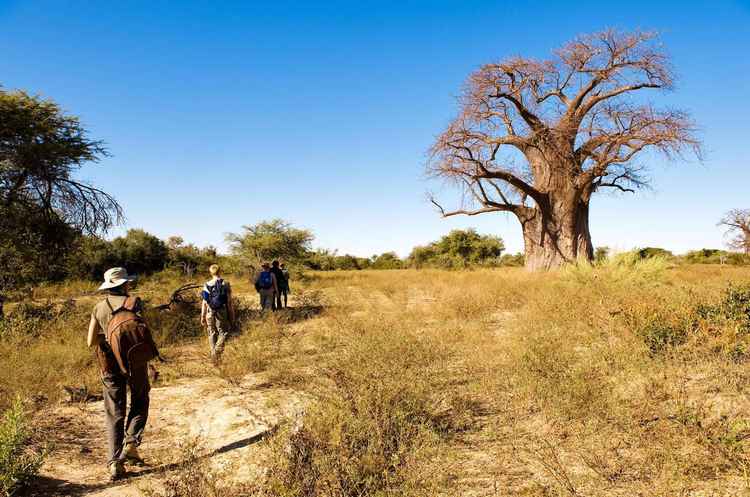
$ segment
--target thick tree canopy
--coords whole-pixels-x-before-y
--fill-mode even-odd
[[[486,64],[470,75],[459,100],[461,111],[434,143],[428,164],[429,173],[460,185],[464,193],[464,206],[449,212],[433,199],[444,216],[460,214],[473,215],[490,212],[511,212],[522,223],[528,262],[537,267],[552,267],[580,257],[591,259],[593,254],[588,225],[588,207],[592,193],[606,188],[630,192],[646,183],[640,154],[648,150],[659,151],[670,157],[689,151],[699,153],[699,143],[694,134],[694,126],[685,112],[671,109],[658,109],[643,99],[632,98],[636,92],[651,90],[672,90],[674,79],[667,58],[651,33],[623,33],[608,31],[578,38],[557,50],[553,59],[543,61],[521,58]]]
[[[474,228],[463,230],[454,230],[437,241],[425,246],[415,247],[408,258],[410,264],[416,267],[431,266],[439,267],[458,268],[467,266],[497,263],[505,247],[501,238],[487,235],[480,235]]]
[[[53,102],[30,96],[22,92],[8,92],[0,90],[0,234],[0,290],[38,281],[61,278],[67,274],[66,257],[74,247],[81,233],[93,234],[102,233],[121,220],[122,210],[111,195],[72,177],[84,163],[97,161],[107,153],[100,142],[89,139],[77,118],[66,114]]]
[[[232,254],[241,259],[243,263],[257,269],[262,262],[277,259],[281,259],[291,262],[300,262],[305,259],[310,249],[310,245],[314,237],[310,231],[302,229],[294,228],[291,224],[280,219],[276,219],[269,221],[264,221],[254,225],[243,226],[243,232],[239,234],[231,233],[227,235],[226,239],[229,243]]]
[[[92,234],[105,231],[122,219],[122,209],[112,196],[90,185],[73,178],[73,173],[85,163],[98,161],[107,154],[101,142],[89,139],[78,118],[65,114],[56,103],[20,92],[0,92],[0,207],[7,209],[16,206],[41,212],[47,218],[61,221],[74,228]]]

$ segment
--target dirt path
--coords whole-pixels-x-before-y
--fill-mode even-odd
[[[214,467],[231,471],[236,482],[250,481],[262,472],[263,444],[259,443],[286,418],[293,417],[303,409],[303,401],[297,393],[285,389],[267,388],[261,376],[249,375],[238,384],[231,384],[215,375],[194,379],[178,379],[170,385],[152,387],[150,415],[141,452],[150,465],[144,468],[131,468],[131,477],[113,485],[106,481],[106,442],[102,401],[79,405],[62,405],[49,409],[43,430],[53,434],[49,441],[54,447],[41,472],[41,478],[28,495],[38,496],[88,496],[92,497],[141,496],[144,488],[159,488],[161,480],[181,467],[191,450]],[[203,360],[202,355],[191,349],[181,355],[191,361]]]

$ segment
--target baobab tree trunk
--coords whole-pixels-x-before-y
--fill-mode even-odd
[[[589,208],[588,201],[579,200],[571,202],[553,202],[539,205],[526,211],[523,216],[519,216],[521,222],[525,247],[525,267],[530,271],[546,270],[558,267],[566,263],[582,259],[588,261],[593,260],[593,249],[589,227]]]

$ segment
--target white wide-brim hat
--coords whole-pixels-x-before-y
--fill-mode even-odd
[[[136,276],[128,274],[126,269],[122,267],[116,267],[108,270],[104,273],[104,283],[99,286],[98,290],[104,290],[118,287],[124,283],[136,280]]]

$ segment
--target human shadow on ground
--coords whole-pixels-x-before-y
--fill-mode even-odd
[[[165,473],[180,469],[186,461],[180,461],[173,463],[139,469],[135,471],[128,471],[127,477],[117,482],[107,482],[87,484],[83,483],[73,483],[66,480],[43,476],[38,476],[21,495],[27,497],[45,496],[54,497],[81,497],[95,491],[110,488],[125,487],[137,480],[148,475]],[[223,454],[258,443],[269,437],[276,431],[275,427],[249,437],[232,442],[203,455],[191,460],[190,462],[206,460],[218,455]]]

